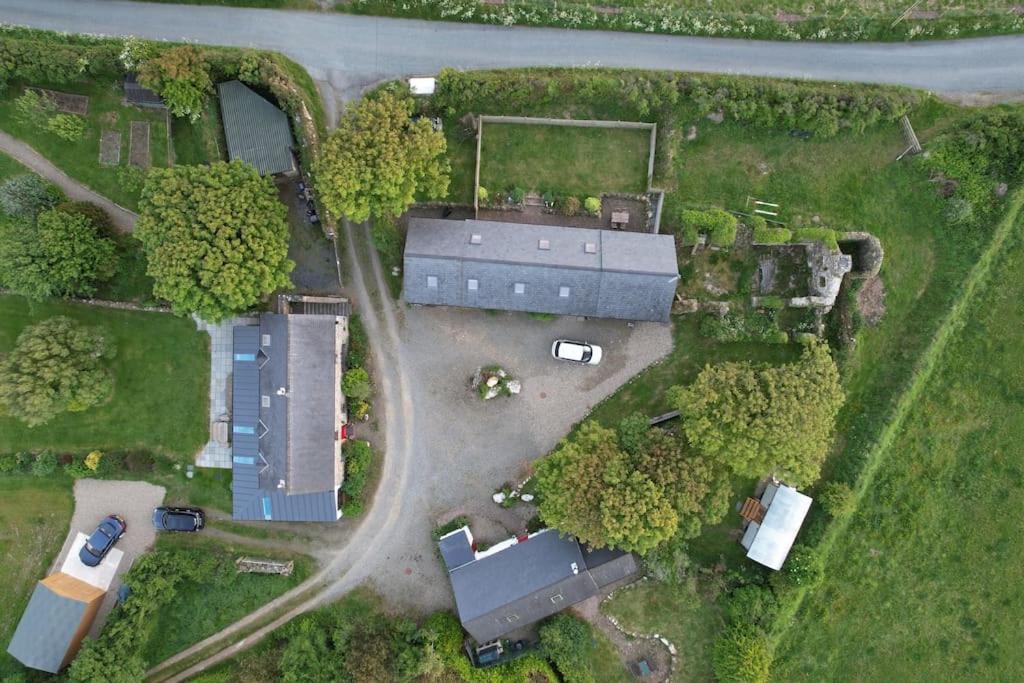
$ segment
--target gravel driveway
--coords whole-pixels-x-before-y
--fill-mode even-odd
[[[74,486],[75,509],[72,517],[69,534],[59,555],[50,570],[55,572],[62,566],[77,532],[91,534],[102,519],[109,514],[119,514],[126,520],[127,532],[115,546],[125,554],[90,632],[91,637],[97,636],[116,601],[116,593],[121,584],[121,577],[131,566],[137,557],[152,548],[156,534],[151,522],[152,510],[163,503],[165,488],[144,482],[79,479]]]
[[[403,525],[403,544],[385,543],[385,547],[402,549],[387,555],[371,575],[377,588],[391,600],[408,607],[428,610],[452,606],[451,591],[429,537],[437,517],[454,508],[488,503],[492,492],[506,481],[519,479],[528,463],[549,452],[592,407],[646,367],[671,351],[671,327],[647,322],[631,327],[623,321],[589,320],[565,317],[543,322],[521,313],[498,313],[456,308],[404,307],[401,344],[402,372],[409,381],[415,413],[414,457],[417,481],[407,490],[406,511],[416,511]],[[468,386],[476,367],[499,363],[523,382],[521,395],[483,402]],[[583,340],[603,346],[604,357],[599,367],[583,366],[551,359],[550,344],[556,337]]]

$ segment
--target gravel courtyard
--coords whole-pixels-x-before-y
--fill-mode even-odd
[[[375,586],[398,605],[427,610],[453,606],[450,589],[429,534],[438,520],[454,509],[491,510],[500,518],[499,508],[489,501],[493,491],[505,482],[519,479],[530,462],[550,451],[591,408],[643,369],[671,351],[671,328],[663,324],[638,324],[631,328],[626,322],[565,317],[544,321],[523,314],[435,307],[403,307],[402,369],[409,381],[415,413],[415,454],[418,482],[408,490],[405,511],[414,510],[413,519],[403,519],[403,544],[390,539],[384,547],[402,549],[384,556],[372,573]],[[468,386],[477,367],[498,363],[523,382],[520,396],[482,401]],[[557,337],[586,341],[603,346],[604,358],[598,367],[583,366],[551,359],[549,346]]]

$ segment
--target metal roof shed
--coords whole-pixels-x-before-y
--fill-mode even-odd
[[[759,523],[751,521],[740,543],[748,549],[747,557],[774,570],[779,570],[787,557],[813,500],[790,486],[770,484],[760,500],[766,508],[763,520]]]
[[[239,81],[231,81],[217,84],[222,120],[230,159],[242,161],[256,168],[261,175],[274,175],[284,173],[294,173],[296,169],[293,151],[293,140],[287,114]]]

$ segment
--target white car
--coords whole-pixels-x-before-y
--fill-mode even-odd
[[[561,339],[553,342],[551,349],[552,356],[556,359],[591,365],[598,365],[602,357],[602,351],[601,347],[584,342],[573,341]]]

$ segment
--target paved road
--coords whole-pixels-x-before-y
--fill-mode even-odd
[[[117,231],[128,233],[133,231],[137,214],[123,208],[70,177],[30,146],[0,130],[0,151],[14,158],[33,171],[61,188],[71,200],[91,202],[103,208],[110,217]]]
[[[3,22],[70,31],[260,47],[280,51],[302,63],[316,77],[344,93],[379,78],[435,73],[442,67],[479,68],[544,65],[557,66],[597,65],[893,83],[952,93],[1024,91],[1024,36],[903,44],[838,44],[748,41],[623,33],[504,27],[355,16],[341,14],[138,3],[101,0],[0,0],[0,18]]]

